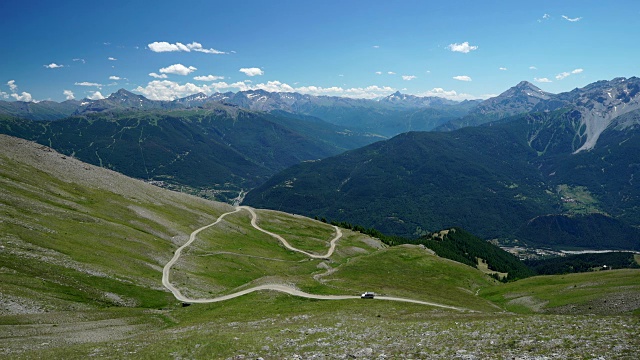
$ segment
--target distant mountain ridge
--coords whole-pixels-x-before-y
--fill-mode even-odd
[[[586,87],[557,95],[545,93],[527,83],[521,83],[501,96],[483,102],[470,112],[468,119],[482,112],[500,120],[447,132],[411,132],[321,161],[297,165],[278,174],[248,194],[245,201],[250,205],[339,220],[377,228],[385,233],[414,236],[441,228],[459,226],[487,239],[496,238],[545,246],[553,246],[640,249],[640,189],[635,181],[640,178],[640,78],[619,78],[592,84]],[[530,110],[522,114],[512,113]]]
[[[640,79],[636,77],[626,78],[621,77],[608,81],[599,81],[571,91],[557,94],[546,93],[534,85],[524,81],[506,91],[498,96],[484,101],[472,110],[465,116],[448,122],[435,129],[441,131],[448,131],[469,126],[476,126],[517,115],[529,113],[550,112],[562,109],[571,109],[577,111],[576,136],[580,138],[580,146],[575,151],[589,150],[593,148],[602,132],[610,126],[615,118],[630,112],[640,109]]]
[[[267,112],[282,111],[300,115],[313,116],[333,124],[369,132],[386,138],[411,130],[430,130],[445,122],[467,114],[480,101],[470,101],[458,102],[436,97],[420,97],[397,92],[379,100],[359,99],[331,96],[317,96],[297,93],[273,92],[262,90],[252,90],[222,93],[215,93],[209,96],[203,93],[198,93],[170,101],[152,100],[124,89],[120,89],[106,98],[98,100],[84,99],[80,101],[68,101],[63,103],[47,102],[32,103],[0,101],[0,114],[35,120],[55,120],[74,115],[84,115],[93,113],[110,112],[189,109],[198,108],[211,108],[221,104],[233,106],[249,110]]]
[[[262,183],[275,173],[302,161],[315,160],[368,144],[380,138],[362,134],[315,119],[301,119],[290,113],[274,114],[250,111],[213,102],[205,109],[188,109],[132,111],[111,111],[91,112],[53,121],[38,121],[0,116],[0,133],[35,141],[87,162],[114,170],[133,177],[189,189],[216,199],[226,201],[237,196],[241,189],[245,191]],[[121,90],[103,101],[91,103],[93,107],[118,105],[120,109],[129,109],[133,106],[145,106],[147,99]],[[154,106],[168,104],[165,102],[153,102]],[[196,96],[188,101],[198,101]]]

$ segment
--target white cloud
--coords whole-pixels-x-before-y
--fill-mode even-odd
[[[17,91],[18,86],[15,84],[15,80],[9,80],[7,83],[12,93],[12,94],[9,95],[14,98],[16,101],[33,102],[37,102],[33,99],[31,94],[26,92],[22,92],[21,94],[18,94]],[[3,92],[2,95],[4,98],[8,98],[8,94],[7,94]]]
[[[567,17],[569,16],[563,15],[562,14],[562,18],[564,18],[566,20],[570,22],[577,22],[581,20],[582,18],[583,17],[571,18]]]
[[[499,70],[503,71],[507,71],[508,69],[505,67],[500,67]]]
[[[376,71],[375,74],[380,75],[383,73],[380,71]]]
[[[103,85],[98,83],[84,82],[77,82],[73,85],[79,86],[83,86],[92,87],[92,86],[99,87],[105,86]]]
[[[117,59],[112,57],[108,57],[108,60],[112,61],[116,61]]]
[[[15,92],[17,88],[17,85],[15,84],[15,80],[11,80],[7,82],[7,84],[12,92]]]
[[[386,86],[371,86],[360,88],[327,87],[309,86],[293,87],[287,84],[276,81],[269,81],[265,83],[254,84],[243,82],[236,82],[231,84],[224,82],[220,82],[199,86],[191,83],[181,84],[167,80],[155,80],[148,83],[146,87],[140,86],[133,91],[141,93],[146,97],[153,100],[172,100],[200,92],[210,95],[215,92],[257,90],[263,90],[271,92],[295,92],[313,95],[340,96],[356,98],[366,98],[370,99],[385,96],[397,90]]]
[[[26,92],[22,92],[20,95],[16,93],[11,94],[11,98],[12,97],[17,101],[31,102],[33,101],[32,96],[31,94]]]
[[[70,90],[64,90],[63,93],[66,97],[66,100],[71,100],[75,99],[74,93]]]
[[[0,92],[0,97],[7,99],[9,98],[9,94],[5,92],[1,91]]]
[[[199,52],[210,54],[226,54],[226,52],[220,51],[212,48],[208,49],[203,48],[201,44],[196,42],[192,42],[191,44],[187,44],[188,48],[194,51]]]
[[[155,78],[159,78],[166,79],[168,76],[165,74],[158,74],[154,72],[152,72],[148,74],[150,76]]]
[[[465,42],[460,44],[457,43],[451,44],[447,46],[448,49],[454,52],[468,53],[471,51],[477,50],[479,46],[473,46],[469,45],[469,42]]]
[[[530,66],[529,69],[532,70],[537,70],[537,67],[533,66]]]
[[[253,76],[264,75],[264,71],[262,69],[253,67],[254,68],[241,68],[239,71],[243,73],[248,76]]]
[[[546,78],[534,78],[534,81],[540,83],[551,83],[552,81],[550,79]]]
[[[193,51],[205,53],[210,54],[226,54],[226,52],[220,51],[212,48],[208,49],[202,47],[201,43],[194,42],[185,45],[179,42],[173,44],[166,42],[154,42],[147,45],[152,52],[189,52]]]
[[[406,81],[410,81],[418,77],[415,76],[413,75],[402,75],[402,79]]]
[[[387,74],[392,75],[396,75],[396,73],[392,71],[388,71]]]
[[[579,69],[575,69],[570,72],[565,72],[559,73],[556,77],[557,80],[561,80],[566,78],[573,74],[578,74],[583,72],[585,70],[581,68],[577,68]]]
[[[215,87],[207,85],[199,86],[191,83],[187,83],[183,85],[169,80],[154,80],[149,82],[146,87],[138,86],[134,91],[139,92],[149,99],[154,100],[173,100],[197,93],[202,92],[208,95],[213,93],[215,91]]]
[[[454,76],[453,79],[461,81],[465,81],[468,82],[472,81],[471,77],[464,75],[462,76]]]
[[[57,68],[61,68],[65,66],[64,65],[60,65],[55,63],[51,63],[51,64],[46,65],[42,65],[46,68],[53,69]]]
[[[93,100],[100,100],[105,98],[101,93],[100,91],[96,91],[87,97],[88,99]]]
[[[485,99],[496,95],[490,94],[479,96],[475,96],[468,94],[462,93],[458,93],[454,90],[445,90],[442,88],[433,88],[433,89],[425,92],[416,94],[418,96],[427,96],[432,97],[432,96],[445,98],[450,100],[454,100],[458,101],[476,99]]]
[[[208,75],[206,76],[197,76],[193,78],[194,80],[201,81],[213,81],[222,80],[226,77],[222,76]]]
[[[187,67],[181,64],[175,64],[164,68],[162,68],[158,71],[161,73],[170,74],[184,75],[183,76],[187,75],[196,70],[198,69],[192,66]]]
[[[86,63],[85,59],[79,58],[73,58],[75,59],[71,59],[75,62],[79,61],[82,62],[84,64]]]
[[[375,45],[372,47],[377,49],[381,47],[378,45]]]
[[[542,18],[537,20],[538,22],[542,22],[551,18],[551,16],[549,14],[545,13],[542,17]]]
[[[123,79],[118,76],[111,76],[110,75],[109,80],[120,80]]]

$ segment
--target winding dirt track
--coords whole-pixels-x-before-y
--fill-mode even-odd
[[[336,236],[330,241],[330,248],[326,255],[316,255],[293,247],[281,236],[262,229],[257,224],[257,215],[252,208],[245,206],[239,206],[235,210],[223,214],[213,223],[202,227],[192,232],[188,241],[176,250],[173,257],[163,268],[162,284],[173,293],[174,297],[178,300],[187,303],[211,303],[223,301],[231,299],[257,291],[266,290],[278,291],[292,295],[306,298],[324,300],[334,300],[359,299],[359,296],[345,295],[317,295],[306,293],[289,286],[272,284],[268,285],[261,285],[230,294],[214,298],[192,299],[185,296],[174,286],[170,282],[169,277],[171,268],[179,258],[183,249],[187,247],[195,240],[198,233],[210,227],[217,225],[226,216],[244,210],[248,211],[252,216],[251,224],[254,228],[271,236],[279,240],[286,248],[306,255],[315,259],[325,259],[331,256],[335,249],[335,244],[342,236],[341,230],[335,226]],[[392,301],[406,302],[419,304],[462,311],[469,311],[468,309],[428,302],[410,299],[382,296],[377,296],[373,299]]]

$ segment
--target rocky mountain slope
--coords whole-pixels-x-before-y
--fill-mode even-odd
[[[616,118],[627,113],[640,109],[640,79],[635,77],[629,78],[616,78],[610,81],[599,81],[588,85],[582,88],[559,94],[546,93],[533,85],[524,81],[496,97],[484,101],[465,116],[442,125],[438,130],[446,131],[468,126],[475,126],[521,114],[529,113],[550,112],[562,109],[569,109],[577,111],[573,116],[575,120],[573,132],[578,145],[574,151],[580,151],[593,149],[600,136],[612,123]]]

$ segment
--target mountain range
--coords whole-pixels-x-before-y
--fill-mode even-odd
[[[480,101],[468,101],[458,102],[436,97],[420,97],[397,92],[381,99],[374,100],[324,96],[305,95],[297,93],[287,93],[269,92],[262,90],[251,90],[234,93],[215,93],[210,96],[200,93],[170,101],[150,100],[141,95],[134,94],[124,89],[120,89],[106,98],[98,100],[84,99],[80,101],[70,100],[60,103],[49,101],[37,102],[14,102],[0,101],[0,114],[33,120],[55,120],[71,116],[110,112],[187,109],[216,107],[220,105],[235,106],[248,110],[264,112],[283,112],[316,117],[332,124],[386,137],[413,130],[430,130],[448,121],[467,114]]]
[[[280,173],[247,195],[248,204],[376,227],[384,232],[414,237],[444,227],[460,226],[486,239],[499,239],[505,243],[523,243],[539,246],[550,246],[640,249],[640,193],[635,183],[640,171],[640,78],[618,78],[592,84],[584,88],[556,95],[545,93],[524,82],[497,97],[483,102],[460,121],[492,119],[496,121],[448,132],[411,132],[316,162],[297,165]]]
[[[250,189],[262,183],[275,173],[299,162],[323,158],[370,143],[378,138],[361,134],[315,119],[310,121],[291,114],[273,114],[251,111],[215,103],[204,109],[193,109],[129,111],[114,112],[110,111],[93,112],[53,121],[35,121],[10,117],[0,118],[0,132],[39,142],[83,161],[172,188],[188,189],[192,192],[225,201],[238,196],[238,192]],[[98,104],[146,104],[145,100],[136,96],[119,99],[112,96],[104,101],[92,103],[94,110]]]
[[[640,80],[634,77],[601,81],[561,94],[550,94],[525,81],[486,101],[454,102],[438,98],[424,98],[398,93],[376,100],[348,99],[256,90],[212,95],[198,94],[171,101],[154,101],[122,89],[102,100],[68,101],[64,103],[1,103],[0,132],[40,142],[66,154],[133,176],[227,201],[252,188],[246,198],[248,204],[375,227],[391,234],[416,237],[446,227],[460,226],[486,239],[496,238],[505,243],[525,243],[535,245],[638,249],[640,194],[634,185],[640,161],[637,154],[640,99]],[[414,128],[443,130],[430,132],[409,131]],[[70,116],[54,120],[47,119],[72,112]]]

